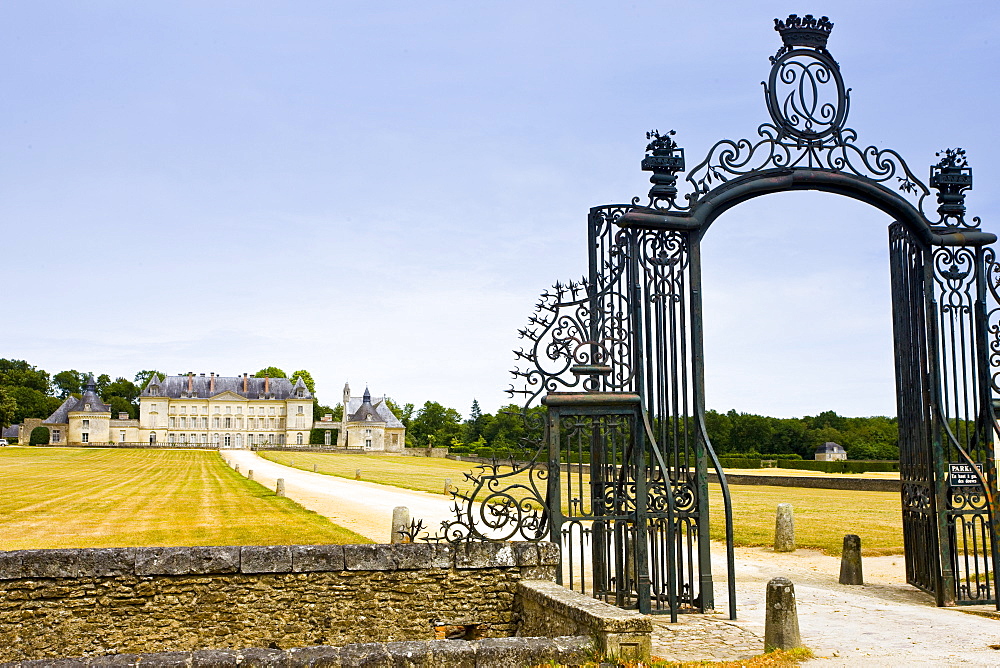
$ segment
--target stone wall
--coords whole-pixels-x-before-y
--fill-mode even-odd
[[[518,635],[533,637],[583,636],[593,638],[599,651],[608,656],[632,660],[650,660],[652,623],[649,618],[636,612],[619,608],[546,580],[525,580],[519,583],[516,601],[516,611],[519,618]]]
[[[0,552],[0,661],[129,653],[242,648],[290,648],[306,646],[433,639],[457,631],[466,638],[514,636],[516,629],[514,598],[521,579],[553,579],[559,558],[558,547],[549,543],[476,543],[458,547],[430,544],[80,549]]]

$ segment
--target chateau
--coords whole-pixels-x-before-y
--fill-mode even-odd
[[[265,445],[308,445],[313,418],[313,396],[299,377],[294,383],[284,378],[222,377],[213,373],[208,376],[191,374],[160,378],[154,375],[140,394],[139,400],[138,441],[153,444],[164,442],[168,445],[183,444],[229,448],[246,448]]]
[[[18,426],[21,441],[26,443],[32,428],[42,426],[48,428],[52,444],[78,445],[118,443],[244,449],[256,447],[309,445],[311,429],[324,430],[324,444],[345,448],[375,451],[401,452],[405,445],[405,427],[387,406],[384,397],[372,399],[367,387],[362,397],[351,397],[349,385],[344,386],[344,415],[341,421],[333,422],[331,415],[313,423],[314,398],[301,379],[232,377],[190,373],[186,375],[151,377],[139,397],[139,419],[132,419],[124,412],[113,418],[110,407],[101,401],[91,374],[80,398],[70,397],[47,419],[31,419]]]

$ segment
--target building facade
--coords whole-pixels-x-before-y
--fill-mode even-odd
[[[336,447],[347,449],[388,452],[402,452],[405,445],[405,427],[388,406],[384,396],[373,399],[367,387],[362,397],[351,397],[349,384],[345,383],[343,394],[343,417],[339,423],[324,419],[315,423],[313,428],[325,430],[324,441],[325,445],[333,445],[331,435],[333,428],[338,430]]]
[[[160,378],[154,375],[140,394],[139,400],[138,441],[151,444],[244,449],[264,446],[307,445],[313,420],[313,396],[300,378],[295,381],[283,378],[226,377],[194,373]]]
[[[47,418],[36,425],[30,420],[25,420],[21,442],[27,444],[32,429],[36,426],[46,427],[49,431],[49,443],[54,444],[77,445],[123,443],[133,443],[139,440],[139,421],[129,418],[128,413],[119,413],[117,418],[113,418],[111,408],[102,402],[97,392],[94,377],[90,374],[80,398],[69,397]]]

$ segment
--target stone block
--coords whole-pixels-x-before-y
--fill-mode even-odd
[[[295,664],[290,661],[290,653],[279,649],[261,648],[249,648],[238,651],[238,663],[241,668],[286,668]],[[315,665],[309,663],[297,664],[300,665]]]
[[[341,666],[373,668],[393,668],[394,662],[382,643],[364,643],[344,646],[339,650]]]
[[[472,642],[476,647],[476,668],[506,668],[510,666],[527,666],[536,665],[545,660],[541,657],[552,653],[551,640],[544,638],[490,638]]]
[[[97,548],[80,550],[81,555],[79,565],[79,577],[105,577],[134,574],[135,568],[135,548]]]
[[[560,546],[555,543],[545,541],[537,543],[539,551],[539,565],[548,566],[559,566],[561,562]]]
[[[556,566],[534,566],[532,567],[521,567],[521,576],[523,579],[555,581],[556,577]]]
[[[0,553],[0,580],[7,580],[23,578],[22,554],[26,551],[5,551]]]
[[[240,573],[263,573],[290,572],[294,569],[291,546],[245,546],[241,548],[240,561]]]
[[[374,544],[363,544],[359,545],[343,545],[344,552],[345,568],[350,571],[386,571],[395,570],[396,565],[393,559],[393,546]]]
[[[234,668],[239,665],[239,653],[235,651],[225,650],[198,650],[191,652],[191,668]]]
[[[429,656],[427,666],[447,666],[457,668],[476,668],[476,651],[470,642],[456,640],[430,640],[425,643],[428,649]]]
[[[344,546],[338,545],[297,545],[291,547],[292,571],[299,572],[339,571],[345,570],[345,561]]]
[[[136,548],[135,559],[135,575],[177,575],[223,573],[237,573],[240,566],[240,548],[229,546],[205,546],[203,547],[168,547]]]
[[[510,543],[496,542],[470,542],[455,547],[455,569],[476,569],[513,567],[517,565],[514,551]]]
[[[138,665],[142,668],[187,668],[191,659],[191,652],[161,652],[163,653],[147,654],[142,655]]]
[[[52,549],[50,550],[38,550],[22,551],[22,577],[31,578],[71,578],[80,576],[83,550],[75,549]]]
[[[140,654],[116,654],[114,655],[93,657],[86,659],[86,663],[80,662],[84,665],[92,667],[138,667],[143,658]]]
[[[408,668],[412,666],[427,666],[431,656],[431,652],[426,641],[397,641],[393,642],[387,642],[383,645],[393,661],[391,665],[403,668]]]
[[[396,570],[413,570],[430,568],[435,555],[434,546],[426,543],[398,543],[391,546],[391,557],[396,566]]]
[[[797,609],[793,583],[786,578],[778,577],[770,580],[767,585],[766,592],[765,627],[765,652],[775,649],[789,650],[801,646],[801,641],[797,615]]]
[[[340,657],[340,648],[328,646],[314,646],[316,647],[295,648],[287,651],[288,666],[298,667],[301,666],[339,668],[347,664],[342,663]]]
[[[535,542],[520,541],[512,544],[516,560],[516,565],[520,567],[531,567],[539,565],[539,553],[538,546]]]

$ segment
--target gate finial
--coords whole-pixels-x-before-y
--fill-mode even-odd
[[[956,226],[965,224],[964,216],[966,211],[965,202],[965,191],[972,188],[972,170],[967,162],[965,149],[959,148],[953,149],[949,148],[935,154],[942,159],[931,167],[929,185],[938,190],[937,199],[940,218],[938,225]]]

